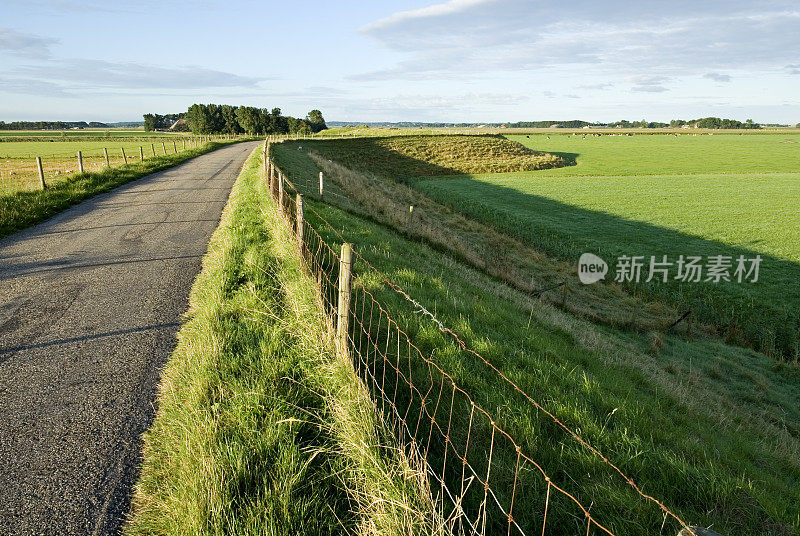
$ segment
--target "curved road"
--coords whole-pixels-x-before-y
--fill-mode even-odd
[[[181,318],[187,307],[190,288],[201,267],[201,260],[242,164],[258,142],[231,145],[138,180],[84,202],[32,228],[0,240],[0,535],[51,534],[55,535],[116,534],[123,523],[140,462],[140,436],[152,422],[159,372],[174,347]]]

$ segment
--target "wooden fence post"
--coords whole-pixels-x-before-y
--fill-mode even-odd
[[[183,146],[182,144],[182,150],[186,150],[186,141],[184,138],[182,141]]]
[[[165,157],[167,154],[166,146],[164,141],[162,141],[162,148],[164,152]]]
[[[151,143],[151,148],[154,158],[156,155],[155,147],[154,143]]]
[[[36,156],[36,160],[40,182],[42,190],[46,190],[46,186],[41,158],[41,157]]]
[[[283,214],[284,208],[284,180],[282,172],[278,172],[278,202],[280,213]]]
[[[321,200],[323,199],[324,189],[324,184],[323,173],[321,170],[319,173],[319,195]]]
[[[300,253],[302,258],[304,250],[304,203],[303,196],[298,193],[296,197],[296,231]]]
[[[140,151],[140,158],[143,163],[144,160],[144,154],[143,147],[141,146],[139,147]]]
[[[128,162],[126,154],[124,150],[124,147],[121,147],[121,151],[123,158],[125,164],[129,163]]]
[[[410,237],[412,233],[413,215],[414,210],[414,206],[410,204],[409,209],[408,223],[407,230],[407,236]]]
[[[83,162],[82,153],[83,152],[79,151],[77,153],[78,160],[79,170],[80,173],[84,173],[84,166]]]
[[[339,283],[337,319],[337,344],[342,356],[349,357],[348,343],[349,325],[349,313],[351,298],[352,246],[348,243],[343,243],[341,247],[341,252],[339,272]]]
[[[174,153],[177,154],[177,149],[176,142],[177,141],[173,140],[173,145]]]
[[[108,167],[110,168],[110,161],[108,152],[107,148],[104,148],[104,153],[107,166]]]

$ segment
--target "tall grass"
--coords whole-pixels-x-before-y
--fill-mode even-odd
[[[175,351],[163,372],[156,419],[145,439],[143,472],[138,482],[126,534],[198,535],[203,534],[404,534],[430,534],[435,532],[433,509],[420,474],[392,442],[353,371],[352,364],[336,354],[316,298],[316,290],[300,264],[296,244],[264,191],[259,150],[245,164],[191,293],[190,308]]]

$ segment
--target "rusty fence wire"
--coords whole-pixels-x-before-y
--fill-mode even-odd
[[[338,347],[350,357],[357,375],[370,394],[374,406],[412,460],[418,460],[427,476],[433,501],[448,532],[460,534],[519,534],[523,535],[555,533],[615,535],[608,522],[597,518],[592,512],[592,504],[586,505],[522,448],[524,443],[504,430],[490,411],[485,409],[431,356],[420,350],[387,309],[355,276],[345,284],[346,310],[342,311],[342,272],[348,270],[350,260],[326,242],[305,217],[306,210],[312,211],[316,219],[328,225],[347,248],[346,240],[321,216],[303,202],[302,196],[275,163],[270,154],[271,145],[282,141],[278,138],[268,138],[263,147],[265,183],[282,216],[297,238],[299,253],[318,290],[318,297],[330,329],[339,334]],[[355,249],[354,255],[396,292],[415,305],[417,312],[426,315],[464,351],[470,353],[575,441],[618,474],[640,499],[652,504],[661,520],[661,533],[669,520],[671,528],[684,529],[689,535],[696,534],[684,521],[657,499],[644,493],[633,480],[579,434],[563,423],[480,354],[467,347],[463,340],[397,285],[373,267]]]

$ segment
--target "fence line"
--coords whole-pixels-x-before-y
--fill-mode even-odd
[[[182,145],[178,145],[176,140],[172,140],[171,148],[162,141],[161,150],[157,151],[154,143],[147,145],[133,145],[128,147],[130,152],[126,153],[125,146],[114,148],[102,147],[86,150],[48,153],[41,155],[28,155],[24,157],[11,157],[0,159],[0,192],[4,193],[22,190],[45,189],[55,180],[60,180],[71,174],[95,171],[116,167],[134,162],[141,162],[153,157],[179,153],[199,146],[206,141],[221,141],[234,138],[223,136],[197,136],[182,140]]]
[[[460,337],[359,254],[329,222],[304,202],[301,194],[275,164],[270,155],[270,144],[283,141],[269,137],[264,144],[264,170],[266,185],[280,212],[298,238],[298,250],[306,268],[316,283],[320,304],[329,327],[342,338],[337,344],[351,359],[356,372],[371,396],[374,407],[387,422],[412,460],[418,460],[429,479],[431,493],[448,531],[483,535],[503,530],[507,535],[532,533],[540,518],[542,536],[546,533],[549,514],[551,522],[570,523],[583,518],[587,535],[594,529],[611,536],[615,533],[591,514],[591,509],[553,479],[543,466],[523,451],[519,442],[497,424],[492,414],[479,406],[468,392],[458,385],[453,377],[417,347],[381,303],[355,278],[343,289],[341,276],[350,266],[350,251],[388,285],[436,324],[441,331],[454,339],[460,349],[477,358],[571,437],[620,475],[639,497],[657,506],[663,514],[662,530],[669,517],[690,535],[697,533],[660,501],[642,491],[635,482],[598,450],[547,410],[488,360],[467,346]],[[514,513],[514,504],[522,487],[537,489],[543,500],[543,511]],[[337,254],[305,217],[306,210],[312,212],[342,241],[343,255]],[[554,507],[552,491],[561,496],[580,514],[577,518],[562,505]],[[538,474],[541,480],[533,481],[530,474]],[[488,436],[488,441],[475,445]]]

